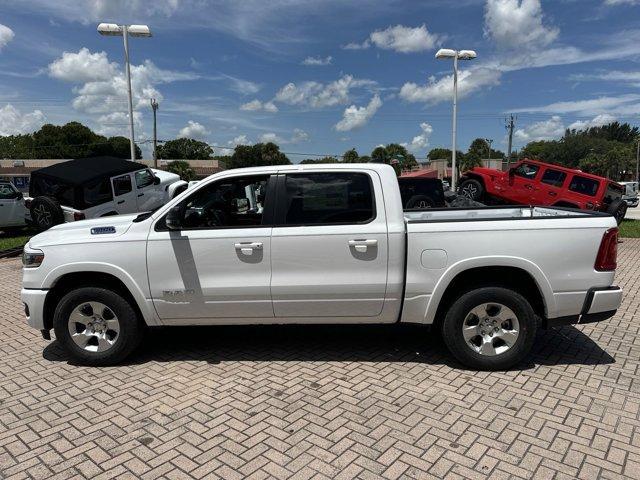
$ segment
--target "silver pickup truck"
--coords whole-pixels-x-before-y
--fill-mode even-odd
[[[397,322],[430,325],[441,331],[445,343],[459,362],[476,369],[506,369],[523,360],[531,350],[538,328],[605,320],[613,315],[621,303],[622,291],[614,285],[618,231],[613,216],[554,208],[504,208],[403,210],[398,182],[391,166],[371,164],[324,164],[263,167],[223,171],[202,181],[153,213],[103,218],[60,225],[32,238],[24,251],[23,299],[28,323],[49,338],[51,328],[72,357],[89,365],[117,364],[136,348],[146,327],[187,325],[355,323],[388,324]]]

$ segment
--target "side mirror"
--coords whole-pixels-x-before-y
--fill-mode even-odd
[[[184,216],[184,204],[178,204],[169,210],[165,218],[165,224],[169,230],[181,230]]]
[[[159,185],[161,181],[159,177],[155,176],[154,175],[154,180],[153,184],[155,185]]]

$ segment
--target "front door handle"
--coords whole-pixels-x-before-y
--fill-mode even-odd
[[[557,196],[557,194],[558,193],[552,191],[548,192],[550,196]]]
[[[533,185],[529,184],[525,184],[524,187],[529,190],[533,190],[534,189]]]
[[[144,196],[144,193],[140,193],[136,196],[140,197]]]
[[[348,243],[349,247],[353,247],[356,251],[362,253],[367,251],[368,247],[373,247],[377,246],[378,242],[376,239],[355,239],[353,240],[349,240]]]
[[[264,247],[262,242],[240,242],[234,244],[235,250],[240,250],[243,255],[252,255],[254,250],[260,250]]]
[[[125,203],[125,200],[121,200],[116,203],[119,205]]]

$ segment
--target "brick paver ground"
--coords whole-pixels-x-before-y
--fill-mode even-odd
[[[155,331],[128,365],[108,368],[88,368],[71,365],[55,342],[45,342],[37,332],[25,326],[19,296],[20,265],[17,260],[0,261],[0,478],[224,478],[443,478],[640,478],[640,276],[640,240],[626,240],[621,249],[618,283],[626,289],[624,303],[615,318],[603,323],[548,331],[540,334],[530,363],[510,372],[490,373],[465,370],[455,363],[436,338],[417,328],[331,327],[202,328]]]

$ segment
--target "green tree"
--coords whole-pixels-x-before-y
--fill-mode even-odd
[[[326,156],[321,158],[305,159],[300,162],[302,164],[319,164],[336,163],[340,163],[339,161],[336,157],[332,156]]]
[[[382,163],[391,164],[393,160],[397,160],[401,170],[410,170],[418,165],[415,156],[407,151],[406,147],[396,143],[392,143],[385,146],[379,146],[374,149],[371,154],[371,161],[375,163]]]
[[[181,160],[171,161],[167,166],[167,171],[174,173],[180,176],[181,179],[188,182],[188,181],[195,180],[196,176],[195,171],[191,167],[187,161]]]
[[[439,147],[433,149],[428,153],[427,157],[430,161],[443,160],[447,159],[447,166],[451,166],[452,162],[452,153],[451,149],[448,149]],[[456,150],[456,158],[459,159],[465,155],[462,151]]]
[[[355,148],[351,148],[353,149],[348,150],[343,154],[342,158],[344,163],[358,163],[360,158],[358,153]]]
[[[271,142],[266,143],[260,143],[253,145],[240,145],[236,146],[234,152],[229,159],[225,162],[225,166],[229,169],[256,166],[281,165],[286,165],[291,164],[290,160],[280,151],[278,146]]]
[[[390,163],[390,159],[387,151],[385,146],[378,146],[373,150],[371,154],[372,162],[377,163]]]
[[[158,158],[167,159],[183,159],[187,160],[208,159],[212,159],[214,151],[207,143],[197,140],[189,138],[180,138],[168,141],[158,146],[157,151]]]

